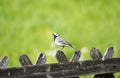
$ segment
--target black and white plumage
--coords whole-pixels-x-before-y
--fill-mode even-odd
[[[53,33],[54,39],[55,44],[62,47],[62,50],[65,46],[70,47],[75,50],[77,50],[73,48],[71,44],[62,38],[61,38],[59,34],[55,33]]]

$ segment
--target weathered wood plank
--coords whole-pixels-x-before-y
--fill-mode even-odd
[[[107,59],[112,58],[114,51],[113,47],[111,46],[112,47],[108,47],[105,52],[103,56],[102,60],[106,60]]]
[[[56,58],[59,63],[68,63],[69,62],[67,58],[64,53],[60,50],[58,50],[56,54]]]
[[[107,73],[120,72],[120,58],[112,58],[110,59],[106,59],[105,61],[101,60],[91,60],[79,62],[71,62],[63,64],[57,64],[59,63],[53,64],[37,65],[31,66],[27,66],[16,68],[10,68],[4,69],[0,69],[0,78],[2,78],[4,76],[5,78],[9,77],[13,77],[14,78],[16,76],[20,77],[19,76],[21,77],[19,78],[28,78],[24,76],[29,76],[27,77],[32,78],[36,76],[40,76],[41,78],[47,76],[52,76],[53,78],[66,77],[73,77],[85,75],[92,74],[102,74]]]
[[[36,65],[41,65],[45,64],[46,60],[46,55],[45,55],[42,53],[41,52],[36,60],[36,64],[35,62]]]
[[[64,53],[65,52],[63,52],[60,50],[58,50],[56,54],[56,58],[58,61],[58,62],[63,64],[64,62],[64,64],[69,62]],[[72,59],[71,62],[78,62],[78,61],[80,57],[80,50],[76,51],[75,51],[72,58],[70,59]],[[80,78],[78,77],[70,77],[73,78]],[[63,78],[67,78],[69,77],[65,77]]]
[[[27,55],[25,54],[24,54],[20,56],[19,60],[21,65],[24,66],[29,65],[33,65],[31,61]]]
[[[107,59],[112,58],[112,56],[114,52],[113,47],[109,47],[106,49],[106,53],[105,51],[103,58],[102,55],[98,49],[96,48],[91,49],[90,54],[94,61],[95,60],[101,60],[102,58],[103,61]],[[106,74],[98,74],[93,77],[95,78],[114,78],[114,77],[113,73],[108,73]]]
[[[90,51],[90,55],[93,60],[98,60],[102,59],[102,55],[100,51],[98,50],[100,49],[94,48],[93,47]]]
[[[1,59],[0,60],[0,69],[8,68],[7,67],[8,63],[8,58],[9,57],[5,56]]]
[[[78,62],[81,55],[81,54],[80,50],[78,50],[74,52],[74,54],[71,59],[70,62]]]
[[[78,62],[81,55],[81,54],[80,50],[78,50],[74,52],[74,54],[71,59],[70,62]],[[81,78],[79,76],[77,77],[72,77],[73,78]],[[70,77],[70,78],[71,78],[71,77]]]
[[[1,78],[1,76],[7,76],[5,77],[9,76],[7,77],[12,76],[24,75],[24,68],[23,67],[19,67],[17,68],[10,68],[4,69],[0,69],[0,77]]]

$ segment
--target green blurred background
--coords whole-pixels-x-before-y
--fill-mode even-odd
[[[75,48],[80,49],[82,54],[80,60],[90,60],[90,49],[94,47],[99,48],[103,55],[107,47],[112,46],[114,47],[115,52],[113,57],[120,57],[120,36],[119,38],[120,32],[120,0],[0,0],[0,59],[4,56],[8,56],[9,58],[9,67],[16,66],[20,66],[19,61],[19,56],[22,54],[27,54],[30,58],[34,64],[38,54],[42,52],[47,55],[47,63],[56,63],[55,54],[56,50],[60,49],[60,47],[55,45],[53,41],[53,38],[52,33],[56,32],[57,33],[58,33],[65,39],[72,43]],[[68,59],[70,59],[73,53],[72,49],[68,48],[66,48],[63,50],[66,55]],[[87,78],[92,76],[84,76],[84,78],[86,77]],[[119,77],[119,74],[116,74],[117,77]]]

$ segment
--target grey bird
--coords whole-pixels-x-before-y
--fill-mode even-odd
[[[75,50],[77,49],[73,48],[71,44],[65,40],[58,34],[57,33],[53,33],[54,39],[55,44],[62,47],[61,51],[65,46],[72,48],[74,50]]]

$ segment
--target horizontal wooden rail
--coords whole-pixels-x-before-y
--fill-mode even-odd
[[[102,74],[107,73],[120,72],[120,58],[110,58],[112,59],[108,59],[104,61],[102,60],[92,60],[77,62],[70,62],[63,64],[57,64],[59,63],[53,64],[37,65],[26,66],[22,67],[12,68],[0,69],[0,78],[33,78],[33,77],[37,78],[38,77],[43,78],[47,78],[51,77],[55,78],[64,77],[73,77],[85,75],[92,74]]]
[[[62,78],[79,78],[79,76],[82,76],[91,74],[95,75],[92,77],[97,78],[115,78],[113,73],[118,72],[120,72],[120,58],[112,58],[113,54],[114,54],[114,50],[112,46],[111,46],[107,48],[103,56],[100,51],[100,50],[96,48],[92,48],[90,51],[90,55],[93,60],[79,61],[81,54],[80,50],[77,50],[73,52],[73,57],[72,55],[71,60],[68,60],[66,56],[63,51],[59,50],[57,50],[56,55],[57,56],[55,56],[58,62],[58,63],[49,64],[45,64],[46,62],[46,55],[42,53],[40,53],[36,59],[36,63],[35,61],[34,65],[26,54],[21,55],[19,59],[20,63],[23,66],[21,67],[15,67],[9,68],[7,67],[8,63],[8,58],[9,57],[5,56],[1,59],[0,60],[0,78],[34,78]]]

